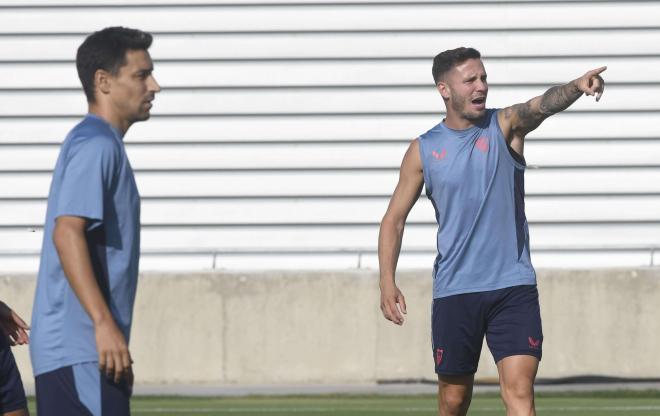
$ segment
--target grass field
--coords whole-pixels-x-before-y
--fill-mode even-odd
[[[316,396],[294,397],[251,397],[231,398],[209,397],[142,397],[132,399],[132,415],[180,416],[185,415],[262,415],[277,416],[300,415],[367,416],[387,415],[424,416],[436,415],[436,398],[432,396]],[[594,416],[598,415],[635,416],[660,415],[660,391],[651,392],[617,392],[542,394],[537,394],[537,414],[541,416],[561,415],[566,416]],[[473,400],[469,416],[504,415],[504,409],[498,395],[477,395]],[[36,414],[32,398],[30,404],[31,415]]]

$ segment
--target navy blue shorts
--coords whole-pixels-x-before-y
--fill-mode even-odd
[[[530,355],[541,359],[543,338],[537,287],[533,285],[522,285],[497,290],[463,294],[434,299],[432,310],[432,325],[433,353],[436,373],[442,375],[467,375],[476,373],[485,334],[488,346],[496,363],[506,357],[516,355]]]
[[[20,374],[6,336],[0,333],[0,414],[7,413],[23,409],[27,409],[27,402]]]
[[[97,362],[89,362],[60,368],[56,370],[36,376],[35,381],[37,412],[39,416],[59,416],[63,415],[72,416],[130,416],[130,388],[125,381],[117,383],[100,372]]]

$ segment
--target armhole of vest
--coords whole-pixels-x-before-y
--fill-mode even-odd
[[[430,180],[430,173],[428,173],[426,152],[425,152],[423,143],[422,138],[425,135],[421,135],[414,139],[418,141],[419,153],[421,161],[422,166],[423,176],[425,191],[426,195],[430,197],[432,188]]]
[[[499,143],[502,148],[506,158],[512,163],[515,168],[521,170],[525,170],[527,166],[524,160],[524,156],[521,156],[523,163],[519,162],[510,152],[514,151],[511,149],[507,143],[503,133],[501,129],[497,115],[501,109],[493,109],[491,117],[491,126],[493,123],[495,124]]]

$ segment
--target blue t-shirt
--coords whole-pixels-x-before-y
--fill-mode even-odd
[[[140,242],[140,199],[132,169],[127,158],[122,138],[116,129],[99,117],[89,114],[73,128],[62,145],[54,171],[49,196],[36,292],[32,315],[30,353],[35,376],[69,365],[98,360],[93,324],[65,277],[53,240],[54,221],[61,216],[74,216],[88,219],[86,238],[96,279],[116,323],[128,342],[137,283]]]
[[[437,243],[438,254],[435,260],[433,274],[434,280],[433,291],[434,299],[458,294],[494,290],[517,285],[536,284],[536,275],[530,259],[528,226],[524,210],[524,159],[517,160],[510,152],[498,123],[496,109],[489,109],[479,124],[464,130],[449,129],[443,121],[418,138],[426,191],[434,207],[438,224]]]

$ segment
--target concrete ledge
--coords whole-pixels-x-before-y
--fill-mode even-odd
[[[407,299],[409,313],[404,327],[398,327],[384,320],[380,314],[377,272],[365,270],[334,271],[161,274],[142,274],[136,305],[131,345],[137,385],[253,385],[360,384],[391,380],[435,380],[430,342],[431,279],[428,271],[400,272],[398,282]],[[549,379],[585,375],[597,375],[628,378],[655,378],[660,374],[660,332],[656,331],[660,314],[660,268],[628,270],[539,270],[539,288],[545,333],[544,356],[538,377]],[[34,276],[0,276],[0,295],[24,317],[29,317],[34,291]],[[485,346],[477,376],[479,380],[494,381],[497,377],[496,368]],[[26,386],[32,386],[27,348],[14,348]]]

